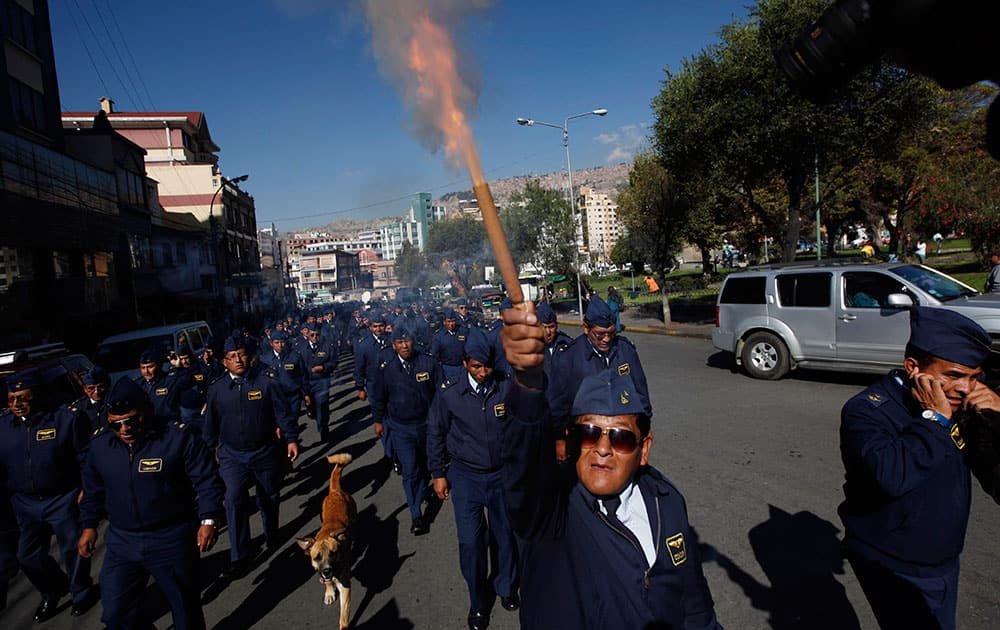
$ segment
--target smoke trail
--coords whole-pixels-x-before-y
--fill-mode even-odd
[[[478,85],[467,57],[460,54],[451,35],[468,17],[486,10],[493,4],[493,0],[363,0],[362,4],[372,33],[373,48],[380,71],[392,84],[400,94],[413,117],[411,131],[420,142],[433,152],[443,148],[448,159],[454,165],[466,165],[475,184],[484,181],[468,120],[478,101]]]

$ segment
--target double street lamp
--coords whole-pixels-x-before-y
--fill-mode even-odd
[[[577,233],[573,236],[579,240],[575,245],[575,256],[578,302],[578,310],[581,321],[584,317],[582,298],[582,283],[580,275],[581,271],[579,255],[580,243],[584,237],[582,229],[583,224],[582,217],[582,209],[580,216],[577,217],[572,175],[569,140],[568,124],[570,120],[588,116],[605,116],[609,111],[604,108],[600,108],[566,117],[562,125],[524,118],[517,118],[516,122],[523,126],[531,126],[538,125],[560,129],[563,135],[563,142],[566,152],[569,194],[572,215],[577,222]]]

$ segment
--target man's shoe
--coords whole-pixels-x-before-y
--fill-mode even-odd
[[[58,605],[59,597],[43,597],[42,601],[37,608],[34,615],[33,620],[39,623],[46,621],[55,615],[58,609]]]
[[[392,463],[392,470],[396,475],[401,476],[403,471],[402,472],[402,467],[399,461],[394,459]]]
[[[250,563],[249,559],[244,559],[232,562],[221,572],[219,577],[224,580],[236,580],[245,577],[250,571]]]
[[[484,612],[470,612],[468,619],[468,626],[469,630],[486,630],[489,625],[489,614]]]
[[[428,528],[424,521],[422,517],[417,517],[413,519],[410,531],[415,536],[420,536],[428,533]]]
[[[520,601],[518,593],[514,593],[507,597],[501,597],[501,604],[504,609],[508,611],[513,611],[518,609],[520,605]]]
[[[99,598],[99,597],[96,587],[91,589],[87,596],[79,602],[73,602],[71,609],[71,616],[77,617],[84,614],[95,605]]]

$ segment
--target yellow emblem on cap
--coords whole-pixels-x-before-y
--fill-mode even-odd
[[[960,433],[959,425],[953,425],[950,431],[950,435],[957,448],[961,450],[965,448],[966,444]]]
[[[687,558],[686,549],[684,538],[682,533],[679,533],[666,539],[666,547],[670,554],[673,565],[678,566],[686,561]]]
[[[54,440],[57,435],[57,431],[54,427],[49,429],[41,429],[36,432],[36,441],[41,441]]]
[[[620,365],[619,365],[617,369],[620,376],[630,375],[630,363],[625,363]]]
[[[249,401],[253,401],[262,400],[262,390],[254,390],[247,393],[247,397]]]
[[[139,459],[138,472],[143,473],[158,472],[162,471],[163,460],[159,458],[155,458],[151,459]]]

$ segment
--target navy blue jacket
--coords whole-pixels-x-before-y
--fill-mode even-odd
[[[86,423],[94,430],[101,428],[106,424],[105,410],[106,406],[103,400],[94,404],[88,396],[84,396],[63,407],[69,412],[83,416]]]
[[[599,374],[609,369],[620,375],[630,375],[638,392],[648,401],[649,395],[646,378],[636,350],[631,341],[620,335],[611,345],[604,359],[599,355],[584,332],[570,344],[560,348],[550,357],[546,357],[546,364],[553,358],[552,365],[546,373],[551,378],[548,390],[550,406],[555,430],[560,431],[569,426],[572,405],[580,384],[586,377]]]
[[[430,322],[421,315],[412,320],[412,329],[415,344],[422,352],[430,354],[433,342],[434,332]]]
[[[507,359],[502,343],[501,334],[503,327],[502,322],[487,332],[487,336],[493,347],[494,353],[494,363],[493,367],[496,372],[500,372],[507,376],[513,376],[513,371]]]
[[[95,528],[104,516],[116,528],[131,531],[149,531],[185,522],[195,522],[197,518],[214,518],[224,513],[223,500],[225,490],[214,457],[202,441],[191,432],[172,424],[166,427],[151,428],[131,449],[111,431],[101,430],[93,437],[83,472],[84,497],[80,504],[81,525],[85,528]]]
[[[288,443],[296,442],[298,435],[298,424],[289,412],[289,406],[277,380],[258,369],[250,369],[244,376],[245,382],[241,385],[237,384],[228,373],[211,384],[209,388],[204,433],[205,442],[213,448],[218,442],[235,449],[247,451],[278,443],[276,429],[280,427],[283,439]]]
[[[904,373],[896,371],[851,399],[843,406],[841,428],[841,452],[846,472],[845,500],[838,509],[845,526],[845,541],[851,549],[891,569],[905,573],[930,576],[942,574],[952,568],[964,545],[971,498],[971,478],[959,445],[965,443],[938,423],[921,417],[921,409],[913,399]]]
[[[279,357],[272,348],[262,349],[258,359],[260,365],[267,368],[277,380],[286,396],[305,395],[309,393],[308,384],[308,370],[302,356],[286,345]]]
[[[380,366],[373,384],[371,404],[374,422],[382,423],[387,416],[397,422],[414,424],[426,422],[428,414],[440,381],[439,371],[435,362],[427,355],[415,352],[410,360],[412,366],[410,375],[405,371],[399,357],[392,348],[388,347],[380,355]]]
[[[207,390],[208,385],[218,378],[225,374],[226,370],[219,360],[214,359],[210,365],[200,359],[195,363],[198,367],[198,372],[203,375],[204,388]]]
[[[379,355],[383,349],[390,346],[387,339],[383,339],[381,344],[377,342],[375,336],[367,328],[362,328],[363,334],[355,341],[354,350],[354,371],[355,389],[359,391],[365,390],[369,384],[373,384],[379,368]]]
[[[56,411],[32,411],[25,423],[8,409],[0,413],[0,464],[7,487],[12,493],[44,497],[62,494],[81,487],[80,468],[85,458],[91,431],[86,417],[63,408]]]
[[[489,380],[484,384],[487,388],[483,396],[477,395],[471,386],[467,373],[460,380],[443,384],[435,397],[428,420],[427,433],[427,463],[433,478],[443,478],[449,461],[458,460],[469,469],[479,472],[494,472],[501,467],[502,420],[506,412],[506,400],[512,381],[501,375]]]
[[[649,627],[695,630],[719,628],[709,588],[703,575],[698,550],[687,519],[685,500],[675,487],[660,473],[651,467],[641,468],[635,479],[644,499],[656,548],[656,558],[651,568],[643,552],[600,516],[596,499],[576,479],[575,470],[561,470],[552,455],[550,419],[544,393],[514,386],[507,400],[507,413],[504,421],[503,468],[505,501],[512,530],[518,535],[521,560],[521,625],[522,629],[631,630]]]
[[[202,368],[193,361],[190,368],[172,368],[168,373],[168,377],[175,378],[180,385],[181,391],[178,397],[179,406],[189,409],[195,409],[200,410],[206,402],[207,384]]]
[[[306,368],[307,379],[310,386],[325,384],[329,386],[330,380],[333,376],[337,366],[339,352],[335,345],[329,341],[320,340],[313,348],[308,341],[299,345],[298,351]],[[323,366],[323,371],[316,373],[312,372],[312,368],[316,366]]]
[[[146,394],[152,405],[155,418],[163,425],[179,419],[180,397],[184,390],[191,385],[192,375],[185,371],[168,374],[160,374],[152,381],[147,381],[140,376],[133,379]]]
[[[462,365],[467,331],[460,326],[458,326],[453,334],[443,327],[436,333],[433,338],[431,350],[431,355],[435,361],[444,365],[455,366]]]

